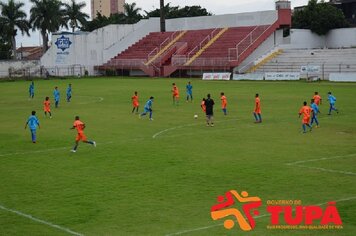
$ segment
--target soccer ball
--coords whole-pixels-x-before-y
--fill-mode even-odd
[[[197,119],[198,117],[198,115],[196,113],[194,116],[194,119]]]

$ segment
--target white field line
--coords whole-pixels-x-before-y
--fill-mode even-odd
[[[321,162],[321,161],[337,159],[355,157],[356,155],[356,153],[352,153],[354,154],[350,154],[341,156],[336,156],[327,158],[323,158],[307,160],[294,162],[290,163],[286,163],[285,165],[298,167],[303,168],[313,169],[326,172],[337,173],[347,175],[352,175],[356,176],[356,173],[348,171],[337,170],[331,169],[322,168],[318,167],[314,167],[305,165],[301,165],[305,163],[316,162]]]
[[[347,171],[344,171],[329,169],[317,167],[314,167],[302,165],[293,165],[295,166],[303,168],[313,169],[326,172],[337,173],[347,175],[352,175],[356,176],[356,173]]]
[[[52,223],[47,221],[42,220],[25,213],[12,209],[6,207],[2,205],[0,205],[0,209],[4,210],[5,211],[10,212],[23,217],[31,220],[48,226],[54,228],[72,235],[81,236],[83,236],[84,235],[69,229]]]
[[[179,129],[187,127],[201,125],[206,125],[200,122],[198,123],[192,123],[190,124],[177,126],[170,128],[165,129],[154,134],[152,137],[154,139],[159,136],[167,132],[169,132],[173,130]],[[230,119],[228,120],[216,121],[213,123],[219,123],[231,121],[236,121],[240,119]]]
[[[72,147],[66,146],[68,147],[62,147],[46,149],[33,151],[23,152],[18,152],[10,153],[0,154],[0,157],[10,156],[19,155],[35,154],[38,153],[44,153],[53,151],[64,150],[66,149],[71,150]],[[96,145],[103,145],[115,143],[112,141],[108,141],[110,142],[99,143]]]
[[[18,152],[10,153],[0,154],[0,157],[10,156],[17,155],[22,155],[31,154],[42,153],[54,151],[68,149],[72,148],[70,147],[58,147],[60,148],[55,148],[40,150],[34,151],[22,152]]]
[[[180,231],[175,233],[167,234],[166,236],[180,235],[193,232],[205,230],[216,227],[221,226],[223,226],[223,223],[219,224],[217,224],[208,226],[191,229]],[[356,196],[353,196],[353,197],[338,199],[340,200],[332,201],[335,202],[341,202],[348,201],[356,199]],[[270,214],[264,214],[256,217],[254,217],[255,219],[270,216]],[[327,201],[329,202],[318,203],[320,204],[313,204],[316,205],[320,206],[322,205],[326,205],[326,204],[331,201]]]
[[[202,134],[209,133],[209,134],[214,132],[227,131],[238,130],[239,128],[240,127],[228,128],[220,128],[216,129],[213,127],[208,127],[203,131],[205,132],[201,132],[200,130],[199,134]],[[198,132],[191,132],[189,133],[185,133],[173,135],[166,135],[163,137],[168,138],[174,138],[184,136],[189,136],[194,135]]]
[[[354,154],[341,155],[332,157],[324,158],[315,159],[299,161],[290,163],[286,163],[286,165],[296,165],[304,163],[313,162],[317,162],[326,160],[337,159],[343,158],[352,157],[356,156],[356,153],[352,153]]]

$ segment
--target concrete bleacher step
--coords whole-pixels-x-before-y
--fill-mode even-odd
[[[172,40],[163,48],[153,57],[146,62],[145,64],[146,66],[151,64],[153,62],[161,55],[166,51],[181,38],[185,35],[187,31],[183,31],[179,34]]]
[[[185,63],[185,66],[188,66],[197,58],[208,48],[226,32],[229,28],[222,28],[224,29],[220,30],[218,34],[217,34],[212,38],[211,38],[209,42],[205,45],[191,58]]]

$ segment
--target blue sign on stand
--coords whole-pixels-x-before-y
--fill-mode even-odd
[[[55,43],[58,49],[61,49],[62,51],[66,51],[65,50],[70,48],[70,46],[72,43],[69,38],[70,37],[66,37],[63,35],[59,38],[57,38],[57,41]]]

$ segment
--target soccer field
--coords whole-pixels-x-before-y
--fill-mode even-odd
[[[28,94],[29,82],[0,82],[0,235],[243,235],[356,235],[356,83],[338,83],[211,81],[192,80],[194,103],[185,103],[185,86],[188,79],[127,79],[89,78],[78,79],[35,81],[35,98],[29,101]],[[303,205],[320,205],[324,210],[327,202],[335,201],[344,229],[334,230],[269,230],[266,226],[270,224],[270,217],[266,211],[267,200],[301,200]],[[230,230],[223,228],[224,219],[214,221],[210,215],[210,208],[217,203],[217,197],[230,190],[245,191],[262,199],[259,216],[255,217],[256,228],[245,234],[237,224]],[[301,120],[297,116],[303,101],[309,102],[316,90],[324,98],[319,117],[320,127],[305,134],[301,134]],[[77,153],[71,153],[76,133],[71,127],[77,114],[86,125],[85,134],[97,142],[97,148],[80,142]],[[140,99],[140,112],[148,97],[154,96],[153,121],[132,114],[131,95],[138,90]],[[215,127],[206,127],[199,102],[209,92],[215,101]],[[25,123],[32,110],[36,110],[42,127],[37,131],[38,143],[32,144],[29,130],[24,130]],[[263,123],[254,125],[253,111],[255,93],[260,93]],[[327,116],[328,106],[326,93],[330,91],[335,95],[340,113]],[[51,96],[53,119],[44,117],[42,105],[45,96]],[[171,86],[174,81],[179,86],[181,98],[179,106],[172,105]],[[228,100],[228,115],[224,116],[220,108],[219,92],[224,92]],[[61,93],[60,107],[55,110],[52,92],[57,85]],[[65,89],[70,82],[73,88],[73,97],[70,103],[65,102]]]

